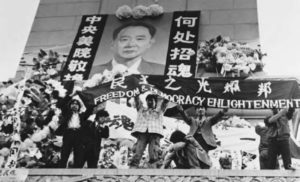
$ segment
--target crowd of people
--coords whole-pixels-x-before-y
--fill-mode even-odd
[[[20,142],[18,159],[14,159],[17,167],[34,168],[81,168],[85,167],[92,168],[107,166],[99,157],[103,138],[108,138],[110,133],[111,121],[110,113],[101,105],[93,108],[85,106],[78,96],[77,92],[90,86],[96,86],[104,80],[109,81],[104,74],[96,74],[82,85],[77,87],[69,83],[64,84],[57,79],[61,70],[58,65],[62,65],[58,54],[50,50],[48,54],[43,50],[38,54],[38,59],[34,59],[32,67],[33,72],[27,79],[14,83],[10,81],[4,82],[1,86],[0,105],[0,127],[0,164],[3,168],[10,155],[10,147],[15,140]],[[137,114],[136,120],[131,128],[131,135],[136,139],[134,144],[128,150],[128,164],[130,168],[140,168],[146,148],[148,148],[148,168],[179,168],[188,169],[192,168],[211,169],[212,163],[209,152],[217,148],[218,143],[212,129],[224,116],[229,108],[225,108],[212,117],[206,117],[206,107],[195,106],[195,116],[189,116],[180,104],[175,108],[189,128],[187,133],[178,129],[173,132],[168,139],[170,142],[167,150],[160,145],[164,130],[163,119],[169,101],[151,93],[143,101],[141,94],[133,99]],[[256,131],[261,137],[261,142],[259,148],[261,169],[274,169],[278,167],[277,157],[281,154],[285,169],[294,169],[291,165],[291,158],[289,150],[289,127],[287,123],[293,114],[294,109],[282,109],[278,113],[274,111],[273,115],[266,118],[264,127],[257,126]],[[102,69],[106,70],[111,68],[110,72],[120,76],[118,72],[119,65],[124,65],[121,61],[130,62],[134,59],[138,63],[143,63],[142,55],[143,51],[151,47],[156,30],[146,24],[135,23],[125,25],[114,31],[114,40],[125,40],[129,43],[118,45],[122,41],[116,41],[114,47],[116,48],[114,61],[115,69],[111,66]],[[143,71],[134,63],[132,68],[126,68],[127,72],[136,74]],[[220,158],[220,162],[223,169],[229,169],[230,161],[225,158]],[[133,54],[132,46],[138,48],[137,54]],[[176,166],[170,165],[173,160]],[[61,135],[62,141],[57,138]],[[21,93],[22,98],[18,97]]]
[[[98,167],[98,163],[101,146],[101,138],[109,138],[109,113],[103,109],[85,108],[83,104],[80,100],[74,98],[74,93],[60,97],[59,91],[54,89],[51,84],[37,80],[27,80],[25,84],[24,92],[21,106],[20,140],[24,146],[21,147],[19,160],[18,167],[59,167],[63,168],[68,167],[82,168],[87,161],[87,167],[92,168]],[[163,152],[160,147],[160,140],[163,136],[163,115],[168,103],[166,99],[160,99],[157,95],[149,94],[146,98],[147,107],[145,107],[140,96],[135,98],[135,106],[137,110],[137,120],[132,130],[132,134],[137,140],[132,150],[133,155],[129,164],[131,168],[138,168],[142,157],[146,147],[148,144],[149,162],[152,167],[156,168],[160,167],[167,168],[166,164],[162,165],[160,159]],[[191,128],[186,137],[179,139],[183,143],[182,147],[173,147],[169,148],[171,153],[178,150],[188,151],[188,155],[184,155],[190,164],[182,165],[186,168],[207,168],[211,165],[207,151],[216,148],[215,137],[211,130],[211,126],[221,119],[223,112],[210,119],[205,117],[202,108],[197,108],[198,118],[188,118],[180,105],[178,108],[186,122]],[[15,133],[15,118],[11,110],[6,108],[7,101],[1,106],[1,120],[3,121],[1,131],[7,137]],[[178,141],[178,131],[174,131],[170,140],[176,146]],[[62,136],[62,146],[55,145],[55,135]],[[201,157],[199,159],[192,150],[197,150]],[[7,141],[4,146],[8,148],[12,141]],[[73,155],[73,161],[68,163],[71,152]],[[95,117],[91,121],[90,116],[95,112]],[[190,161],[190,157],[195,158]],[[168,156],[166,160],[171,159]],[[184,158],[180,161],[186,161]]]
[[[101,167],[99,158],[102,138],[108,138],[110,131],[110,115],[104,107],[86,108],[83,102],[76,95],[77,91],[69,92],[58,86],[58,81],[47,81],[27,79],[22,90],[20,83],[11,83],[1,89],[7,89],[11,87],[19,91],[24,90],[22,98],[18,108],[16,108],[17,99],[9,98],[16,94],[8,96],[1,96],[1,144],[0,154],[3,167],[9,155],[9,148],[13,141],[18,139],[21,143],[19,155],[17,161],[17,167],[34,168],[81,168],[85,167],[92,168]],[[189,169],[193,168],[210,169],[212,165],[209,152],[216,149],[218,145],[212,127],[222,120],[229,109],[225,108],[212,117],[206,117],[206,107],[195,106],[195,116],[189,116],[180,104],[175,107],[190,130],[186,133],[178,129],[172,132],[169,139],[170,143],[167,150],[162,149],[160,140],[164,137],[163,130],[163,118],[169,101],[154,94],[150,93],[143,100],[141,95],[135,97],[133,106],[137,112],[137,117],[131,132],[132,136],[136,138],[135,144],[129,149],[133,155],[129,157],[128,164],[130,168],[139,168],[146,148],[148,147],[148,167],[155,168],[178,168]],[[279,110],[273,109],[273,115],[265,118],[265,126],[256,125],[255,129],[261,140],[259,147],[259,159],[261,169],[279,169],[278,156],[282,156],[284,169],[293,170],[289,145],[290,133],[288,122],[293,116],[294,110],[293,108]],[[18,112],[20,118],[19,131],[17,121]],[[62,136],[62,142],[57,142],[57,136]],[[18,132],[20,139],[14,136]],[[174,165],[170,165],[173,160]]]
[[[64,168],[68,167],[81,168],[86,167],[91,168],[95,168],[99,167],[99,156],[101,148],[101,139],[109,137],[109,130],[110,114],[102,108],[86,108],[80,99],[77,98],[75,93],[70,93],[60,94],[61,90],[56,90],[53,83],[49,83],[38,80],[30,80],[25,81],[24,94],[20,107],[20,117],[21,121],[19,130],[21,144],[17,167],[36,168],[34,167],[57,168]],[[169,139],[171,143],[166,151],[162,150],[160,145],[160,141],[163,136],[163,116],[168,104],[168,101],[153,94],[150,94],[145,97],[146,107],[143,102],[141,96],[136,96],[134,106],[137,111],[137,119],[131,133],[136,138],[136,142],[131,149],[132,155],[129,160],[129,164],[130,168],[139,168],[141,160],[148,144],[149,167],[154,168],[169,168],[171,167],[187,169],[194,168],[209,169],[212,165],[208,152],[217,148],[217,144],[216,137],[213,132],[212,127],[222,120],[228,109],[224,109],[211,117],[206,117],[206,108],[194,106],[196,115],[192,117],[187,114],[181,105],[177,105],[177,109],[184,121],[189,126],[189,130],[186,134],[178,129],[171,134]],[[283,162],[286,169],[294,169],[291,165],[291,158],[289,150],[289,132],[287,120],[291,119],[294,109],[283,109],[279,112],[274,110],[273,115],[266,118],[264,127],[260,126],[256,126],[256,131],[261,137],[261,142],[259,148],[261,169],[278,169],[277,155],[282,155]],[[13,140],[10,136],[16,133],[16,121],[15,114],[16,110],[13,106],[15,103],[11,100],[2,100],[1,113],[1,130],[2,136],[1,156],[5,158],[5,149],[8,150]],[[56,140],[56,136],[62,136],[62,143],[59,145]],[[71,152],[73,160],[69,160]],[[170,165],[173,160],[175,166]],[[18,86],[12,84],[13,88]]]

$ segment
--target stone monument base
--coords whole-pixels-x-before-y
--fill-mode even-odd
[[[281,170],[202,170],[198,169],[176,170],[172,169],[168,170],[154,169],[132,169],[128,170],[118,169],[33,169],[29,171],[27,182],[70,182],[89,181],[98,182],[136,182],[212,182],[216,181],[221,182],[300,182],[300,170],[293,171]]]

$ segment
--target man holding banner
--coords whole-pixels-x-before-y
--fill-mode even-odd
[[[112,60],[107,63],[101,65],[95,66],[92,70],[90,74],[91,76],[96,73],[103,73],[104,70],[115,72],[118,67],[125,67],[126,71],[132,74],[164,74],[164,67],[163,65],[146,61],[142,56],[148,49],[150,49],[154,42],[154,37],[156,32],[156,28],[149,24],[142,21],[131,21],[123,24],[114,30],[113,35],[113,40],[111,48],[114,56]]]
[[[153,166],[159,160],[160,144],[160,140],[163,136],[163,115],[167,107],[168,100],[164,99],[159,99],[158,101],[157,95],[150,94],[146,96],[147,108],[144,108],[141,99],[140,101],[140,96],[136,97],[136,107],[138,112],[137,116],[137,120],[132,131],[132,135],[137,138],[134,154],[130,163],[130,168],[138,168],[141,159],[143,155],[145,149],[148,144],[149,158],[149,163]]]

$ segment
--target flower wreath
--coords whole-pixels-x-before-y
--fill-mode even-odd
[[[199,47],[197,53],[197,59],[198,65],[203,66],[207,72],[216,72],[221,73],[224,77],[228,73],[239,73],[237,74],[243,73],[247,76],[252,73],[263,70],[264,65],[261,59],[267,54],[263,54],[260,49],[260,47],[258,44],[258,48],[251,48],[248,44],[239,42],[229,41],[231,39],[219,36],[208,41],[200,42]]]
[[[141,19],[145,17],[157,17],[163,14],[164,10],[163,7],[157,4],[153,4],[147,7],[143,5],[139,5],[132,8],[127,5],[125,5],[121,6],[117,9],[115,14],[118,19],[122,20],[132,18],[137,19]]]

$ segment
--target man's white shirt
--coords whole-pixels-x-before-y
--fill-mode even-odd
[[[138,72],[138,67],[140,66],[142,59],[140,58],[141,59],[137,60],[134,64],[127,68],[126,72],[127,70],[129,74],[140,74],[139,70]],[[117,62],[114,58],[112,61],[112,72],[113,72],[117,71],[115,69],[120,66],[123,66],[128,67],[126,66],[122,64],[117,63]]]

